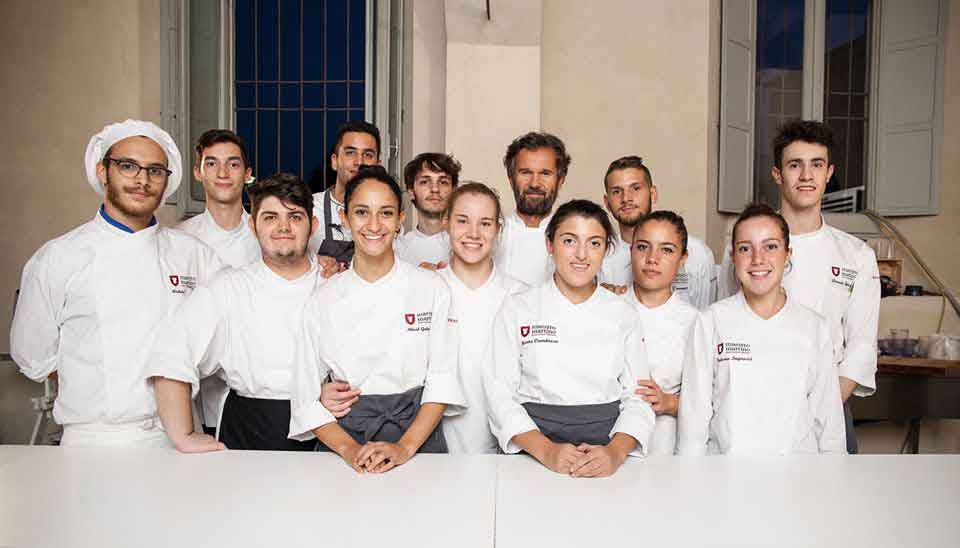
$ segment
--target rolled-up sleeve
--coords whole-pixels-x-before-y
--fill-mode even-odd
[[[611,438],[617,431],[631,436],[639,443],[630,455],[643,456],[647,454],[657,418],[649,403],[636,394],[636,380],[641,379],[649,379],[650,375],[642,329],[638,319],[625,335],[625,358],[624,368],[619,378],[622,388],[620,414],[610,434]]]
[[[877,352],[876,342],[878,329],[880,298],[880,285],[878,268],[874,252],[870,247],[863,246],[858,256],[857,266],[858,271],[844,318],[844,351],[843,358],[837,366],[839,375],[855,381],[858,385],[854,390],[854,395],[862,397],[872,395],[876,390]]]
[[[522,449],[512,441],[513,436],[538,429],[520,402],[518,392],[521,377],[520,358],[520,345],[512,303],[509,296],[495,319],[491,340],[484,360],[483,385],[488,405],[489,420],[491,431],[496,438],[502,450],[509,454],[519,453]]]
[[[450,315],[451,296],[449,288],[437,275],[437,283],[431,317],[431,324],[428,343],[429,353],[427,370],[421,402],[447,404],[445,415],[449,416],[463,413],[467,405],[458,374],[459,350],[459,342],[458,331]]]
[[[190,384],[193,397],[197,396],[201,378],[212,375],[219,369],[225,351],[225,307],[212,287],[202,285],[195,289],[182,305],[167,315],[158,330],[153,349],[146,371],[146,378],[162,377]]]
[[[321,357],[322,345],[322,335],[331,331],[324,331],[324,318],[322,314],[325,308],[312,296],[303,310],[302,331],[297,343],[291,390],[291,417],[288,438],[300,441],[306,441],[315,438],[313,430],[331,422],[336,422],[336,418],[320,403],[322,380],[329,374],[330,368]]]

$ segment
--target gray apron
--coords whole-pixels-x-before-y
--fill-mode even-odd
[[[336,228],[342,234],[341,225],[333,222],[334,218],[335,220],[331,196],[331,192],[328,191],[324,193],[323,205],[324,209],[324,238],[318,250],[317,255],[328,256],[335,258],[338,263],[349,265],[352,260],[354,252],[354,241],[347,241],[335,240],[333,236],[333,229]]]
[[[401,393],[382,395],[361,395],[347,416],[338,419],[339,424],[357,443],[364,444],[371,441],[380,441],[397,443],[412,423],[419,409],[423,390],[422,386]],[[417,453],[448,453],[447,447],[440,422],[419,449]],[[316,451],[331,451],[325,446],[318,442]]]
[[[620,414],[620,400],[602,404],[578,405],[553,405],[528,402],[523,405],[531,419],[535,422],[540,432],[554,443],[569,443],[576,445],[583,443],[594,445],[607,445],[610,441],[610,434]]]

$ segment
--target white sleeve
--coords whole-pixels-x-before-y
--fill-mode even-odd
[[[713,347],[714,331],[712,313],[709,309],[700,313],[687,338],[687,345],[684,356],[681,384],[681,394],[678,416],[677,455],[706,455],[709,436],[709,428],[713,413],[714,358]]]
[[[815,380],[812,388],[806,397],[814,420],[814,428],[818,443],[820,454],[846,454],[845,420],[841,395],[835,372],[831,339],[828,326],[825,320],[819,320],[816,344],[817,350],[810,368]]]
[[[518,336],[516,323],[510,302],[512,298],[508,297],[494,321],[491,342],[488,348],[488,354],[484,360],[483,385],[488,405],[488,412],[491,431],[498,441],[502,450],[506,453],[511,454],[520,452],[521,448],[511,441],[515,435],[539,429],[523,407],[517,395],[521,377],[520,360],[520,342]]]
[[[421,403],[439,403],[448,405],[445,416],[461,414],[468,405],[458,377],[459,345],[458,331],[452,322],[450,311],[451,295],[447,283],[434,273],[437,279],[434,302],[431,317],[431,326],[429,336],[429,360]]]
[[[211,287],[201,285],[177,308],[167,315],[158,330],[146,371],[146,378],[162,377],[191,384],[193,397],[197,397],[200,379],[214,374],[220,367],[225,348],[225,308]]]
[[[849,378],[858,384],[854,391],[856,396],[870,396],[876,391],[877,351],[876,344],[878,329],[880,298],[880,285],[878,268],[874,252],[870,247],[863,246],[857,266],[858,271],[848,304],[843,324],[844,336],[844,357],[837,366],[839,376]]]
[[[714,296],[713,286],[714,272],[714,258],[711,250],[704,243],[696,240],[696,261],[687,260],[686,270],[690,278],[689,296],[691,304],[701,310],[712,304]]]
[[[625,336],[625,358],[624,368],[619,379],[622,387],[620,410],[620,414],[610,435],[620,432],[631,436],[637,440],[638,446],[630,453],[635,456],[643,456],[647,454],[655,426],[656,416],[649,403],[636,394],[637,379],[650,379],[650,368],[648,363],[642,329],[638,318]]]
[[[23,270],[19,294],[10,331],[10,354],[23,374],[32,380],[40,382],[57,369],[60,337],[60,316],[65,298],[62,285],[51,283],[50,277],[51,271],[49,252],[46,247],[40,250],[28,261]]]
[[[315,438],[313,430],[328,423],[336,422],[336,418],[320,403],[321,390],[323,382],[331,369],[321,356],[322,344],[320,338],[331,333],[329,329],[325,330],[324,321],[321,315],[324,309],[324,305],[311,297],[303,310],[302,330],[296,345],[290,404],[291,415],[288,438],[300,441],[306,441]]]
[[[727,298],[735,294],[740,290],[740,286],[739,282],[736,278],[731,256],[732,244],[726,243],[724,250],[719,271],[717,274],[717,301]]]

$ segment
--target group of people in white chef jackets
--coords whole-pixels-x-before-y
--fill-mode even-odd
[[[339,130],[330,159],[337,181],[317,195],[296,175],[280,173],[254,180],[243,141],[229,130],[210,130],[197,141],[192,174],[205,188],[207,211],[173,229],[158,226],[153,213],[181,182],[180,155],[171,137],[152,123],[131,120],[107,126],[90,140],[86,156],[87,179],[104,201],[92,220],[44,245],[26,264],[11,334],[12,356],[28,378],[60,380],[54,415],[64,427],[62,446],[172,446],[185,453],[235,449],[333,451],[358,472],[383,473],[422,453],[526,453],[554,472],[580,477],[610,476],[631,456],[657,455],[843,453],[856,451],[846,398],[873,393],[879,284],[872,252],[862,241],[824,224],[819,204],[832,171],[830,130],[818,122],[796,121],[783,127],[775,142],[773,174],[782,190],[781,212],[762,205],[748,206],[737,220],[717,279],[712,254],[674,211],[651,211],[658,195],[649,166],[636,155],[613,160],[603,177],[604,205],[576,198],[554,207],[572,161],[561,139],[539,131],[520,136],[508,146],[504,161],[516,211],[506,216],[498,193],[482,183],[459,181],[461,165],[445,153],[421,153],[405,167],[402,187],[379,163],[380,134],[370,123],[350,121]],[[405,192],[418,214],[415,228],[403,233]],[[250,213],[241,202],[246,188]]]

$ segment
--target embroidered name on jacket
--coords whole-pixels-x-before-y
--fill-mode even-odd
[[[533,324],[520,326],[521,345],[533,343],[559,343],[558,335],[556,326],[551,325]]]
[[[717,362],[719,363],[731,361],[736,362],[748,362],[752,361],[752,354],[750,345],[746,343],[723,342],[716,345],[716,350]]]
[[[831,283],[844,288],[849,292],[852,292],[855,280],[859,271],[852,269],[835,265],[831,267]]]
[[[428,312],[412,313],[404,314],[404,324],[408,332],[429,332],[432,318],[432,312]]]
[[[197,280],[195,276],[185,275],[178,275],[174,274],[168,276],[167,280],[171,288],[171,292],[174,294],[184,294],[189,290],[194,290],[197,284]]]

